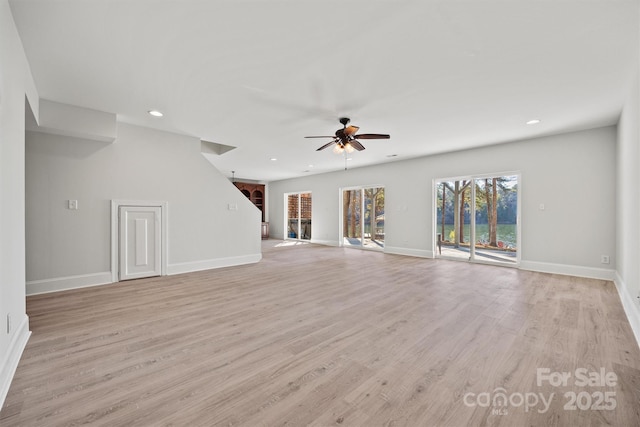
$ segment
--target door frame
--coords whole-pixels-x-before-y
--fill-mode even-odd
[[[313,202],[312,191],[299,191],[295,192],[284,193],[284,223],[283,232],[284,230],[283,240],[297,240],[310,243],[311,239],[304,239],[300,238],[301,222],[301,217],[302,207],[300,201],[302,194],[311,194],[311,202],[312,210],[311,214],[312,225],[313,227]],[[288,230],[289,224],[288,210],[289,206],[289,196],[293,195],[298,195],[298,228],[295,239],[290,237],[289,236]],[[312,228],[311,236],[313,237],[313,230]]]
[[[111,278],[112,282],[119,282],[119,239],[119,228],[120,224],[119,213],[120,206],[147,207],[159,207],[161,211],[161,222],[160,226],[161,238],[160,246],[161,250],[161,275],[166,277],[167,273],[168,245],[168,203],[164,201],[123,200],[111,200]]]
[[[339,219],[338,231],[339,235],[338,237],[339,247],[343,247],[384,252],[384,247],[380,248],[368,248],[364,246],[364,228],[365,224],[363,220],[360,225],[361,229],[361,243],[359,246],[351,245],[344,245],[344,211],[343,204],[344,192],[346,191],[361,190],[361,204],[360,208],[363,216],[365,211],[365,201],[364,190],[372,188],[382,188],[386,190],[386,186],[379,184],[381,185],[364,185],[341,187],[338,194],[339,202]],[[374,216],[375,218],[375,211]],[[386,240],[385,245],[386,247]]]
[[[522,174],[520,170],[503,172],[462,175],[456,177],[434,178],[432,181],[432,213],[433,217],[432,226],[432,247],[433,258],[438,258],[454,260],[460,261],[463,258],[455,258],[438,255],[438,250],[436,240],[438,231],[437,214],[437,182],[449,182],[469,179],[475,183],[475,179],[481,179],[505,176],[517,176],[517,180],[518,187],[516,225],[517,243],[518,245],[515,264],[511,264],[486,261],[475,256],[476,227],[475,220],[476,211],[475,202],[470,205],[470,216],[472,219],[470,226],[470,241],[474,243],[470,245],[470,255],[466,262],[519,268],[521,263],[522,247],[522,235],[521,231],[522,223],[521,219],[522,205]],[[471,200],[475,200],[476,194],[475,185],[471,185]]]

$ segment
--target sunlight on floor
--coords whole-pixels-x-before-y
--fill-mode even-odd
[[[284,242],[275,245],[275,247],[284,247],[291,246],[306,245],[310,244],[309,242],[295,241],[282,241]]]

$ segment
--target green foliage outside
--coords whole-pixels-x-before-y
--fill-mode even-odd
[[[470,239],[471,207],[475,204],[476,244],[484,246],[514,251],[517,247],[517,217],[518,185],[517,176],[502,176],[481,179],[441,182],[437,183],[437,233],[441,235],[445,242],[451,242],[456,245],[468,243]],[[475,186],[475,200],[471,200],[472,186]],[[461,236],[455,236],[457,231]],[[459,229],[455,230],[455,223]]]

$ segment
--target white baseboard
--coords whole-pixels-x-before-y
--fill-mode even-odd
[[[34,295],[74,289],[108,284],[113,283],[111,271],[92,274],[64,277],[49,279],[31,281],[26,283],[26,295]],[[241,256],[174,264],[167,266],[167,274],[171,275],[211,269],[259,262],[262,257],[262,253]]]
[[[316,244],[328,246],[338,247],[339,246],[339,242],[337,241],[329,240],[325,240],[311,239],[310,242]]]
[[[618,291],[624,310],[632,329],[639,347],[640,347],[640,308],[632,295],[629,294],[628,288],[618,273],[616,273],[614,282]]]
[[[0,367],[0,409],[3,406],[20,359],[31,333],[28,328],[29,322],[29,317],[25,314],[12,337],[7,351]]]
[[[574,276],[613,281],[615,277],[615,270],[611,269],[606,269],[578,266],[568,265],[530,261],[526,261],[522,260],[520,264],[520,269],[540,272]]]
[[[429,250],[415,249],[396,247],[386,246],[384,248],[384,253],[390,254],[403,255],[415,257],[428,258],[434,258],[433,251]]]
[[[255,263],[259,262],[262,258],[262,253],[255,254],[233,257],[219,258],[215,259],[190,262],[173,264],[167,265],[167,274],[172,275],[192,272],[220,268],[241,265]]]
[[[26,283],[26,295],[33,295],[60,291],[80,288],[108,284],[113,283],[111,272],[104,272],[91,274],[63,277],[49,279],[30,281]]]

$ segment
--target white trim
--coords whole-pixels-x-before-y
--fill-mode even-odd
[[[393,247],[385,245],[383,252],[387,254],[403,255],[408,256],[426,258],[434,258],[434,254],[433,251],[420,249],[414,249],[397,247]]]
[[[26,295],[32,295],[48,293],[66,290],[95,286],[113,283],[111,272],[102,272],[100,273],[63,277],[48,279],[30,281],[26,283]]]
[[[123,200],[111,200],[111,282],[119,282],[118,274],[119,264],[119,246],[118,213],[120,206],[161,207],[161,220],[162,218],[161,229],[162,238],[161,245],[161,275],[167,275],[168,249],[168,203],[164,201]]]
[[[616,270],[579,266],[550,263],[530,261],[522,261],[519,267],[520,269],[525,270],[573,276],[614,281],[615,271]]]
[[[340,187],[341,193],[341,195],[343,191],[352,190],[364,189],[375,188],[383,188],[386,186],[381,184],[378,184],[374,185],[360,185],[352,186]]]
[[[241,256],[220,258],[190,262],[180,263],[168,265],[167,270],[167,275],[173,275],[212,269],[256,263],[262,259],[262,253],[246,255]]]
[[[629,293],[628,288],[618,273],[616,272],[614,281],[626,315],[635,337],[638,346],[640,347],[640,309],[637,304]]]
[[[32,332],[28,330],[29,320],[28,316],[25,314],[20,324],[13,335],[9,345],[9,347],[0,369],[0,408],[4,407],[3,406],[22,354]]]

